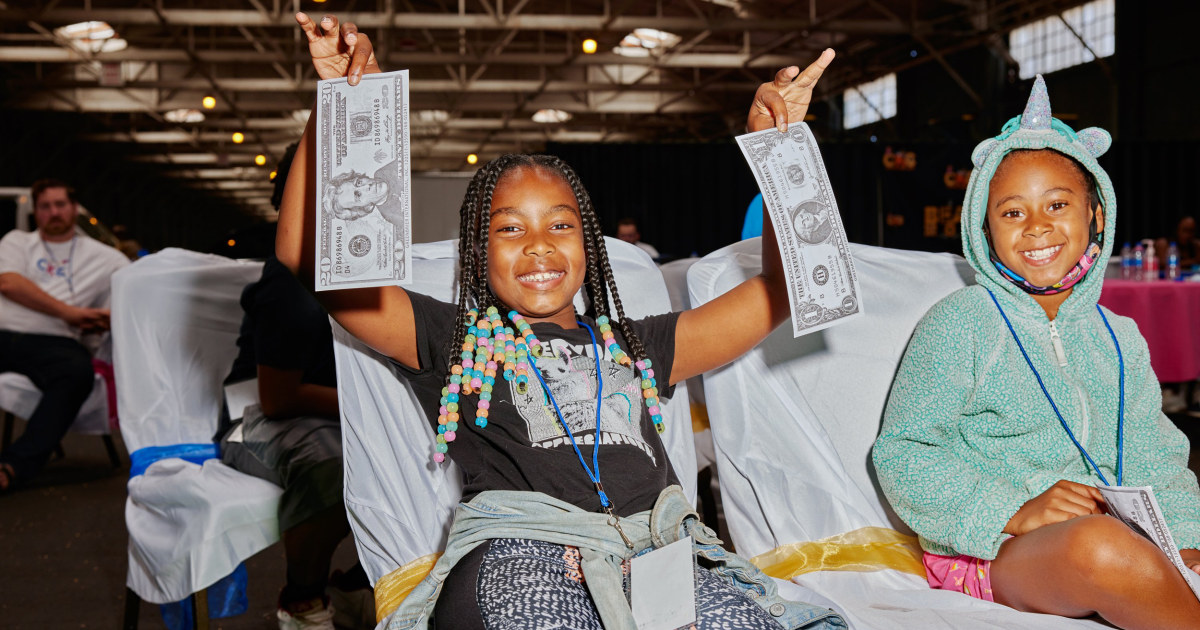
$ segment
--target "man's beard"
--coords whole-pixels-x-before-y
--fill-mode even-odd
[[[40,228],[43,233],[48,236],[61,236],[69,234],[74,226],[71,223],[65,220],[57,220],[48,222]]]

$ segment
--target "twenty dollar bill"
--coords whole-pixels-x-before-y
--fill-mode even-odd
[[[407,70],[363,76],[359,84],[351,87],[345,78],[319,81],[318,88],[316,147],[317,152],[315,290],[326,290],[393,285],[407,280],[411,262],[411,192]]]
[[[1109,486],[1097,485],[1112,515],[1117,517],[1134,531],[1148,539],[1162,550],[1184,577],[1194,594],[1200,599],[1200,576],[1191,570],[1184,562],[1179,552],[1172,534],[1169,529],[1160,506],[1151,487]]]
[[[793,332],[794,336],[815,332],[862,314],[861,292],[845,232],[827,173],[815,141],[807,124],[790,124],[786,133],[780,133],[774,128],[741,136],[736,139],[755,176],[775,232],[788,286]]]

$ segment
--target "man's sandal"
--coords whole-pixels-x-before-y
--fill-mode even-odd
[[[0,463],[0,493],[5,492],[11,488],[15,479],[15,472],[11,465],[6,463]]]

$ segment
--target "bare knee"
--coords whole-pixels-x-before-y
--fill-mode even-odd
[[[1080,578],[1101,592],[1111,589],[1124,589],[1132,581],[1145,584],[1159,582],[1172,578],[1175,571],[1165,556],[1158,548],[1116,518],[1104,515],[1081,516],[1068,522],[1062,539],[1065,561],[1071,565]]]

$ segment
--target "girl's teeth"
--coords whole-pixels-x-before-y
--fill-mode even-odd
[[[561,274],[550,272],[541,273],[527,274],[521,278],[530,282],[540,282],[552,280],[558,277]]]
[[[1034,260],[1041,260],[1050,257],[1059,250],[1062,246],[1056,246],[1037,250],[1033,250],[1025,252],[1025,256]]]

